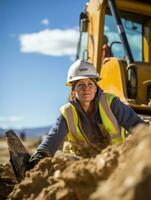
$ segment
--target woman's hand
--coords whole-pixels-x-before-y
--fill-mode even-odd
[[[36,164],[42,159],[46,157],[48,157],[48,155],[46,153],[42,152],[40,152],[36,151],[31,157],[27,165],[27,170],[29,170],[33,169]]]

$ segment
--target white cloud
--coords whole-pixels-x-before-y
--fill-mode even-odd
[[[49,20],[46,18],[42,20],[41,21],[40,23],[47,26],[48,24],[49,26]]]
[[[0,122],[18,122],[23,120],[25,118],[18,116],[10,116],[6,117],[0,116]]]
[[[24,120],[24,118],[20,116],[10,116],[4,117],[6,116],[0,116],[0,128],[6,129],[11,127],[12,129],[12,127],[17,128],[18,128],[22,127],[21,122],[25,121]]]
[[[20,35],[19,39],[21,47],[21,52],[28,53],[38,53],[51,56],[72,56],[76,54],[77,44],[79,36],[79,34],[78,30],[74,29],[64,29],[66,30],[60,29],[46,29],[39,32],[28,34],[24,34]]]

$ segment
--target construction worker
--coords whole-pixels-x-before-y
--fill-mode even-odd
[[[79,156],[86,157],[93,156],[100,152],[104,148],[110,144],[114,144],[123,142],[125,140],[124,129],[130,131],[132,128],[141,123],[144,123],[142,119],[129,107],[120,101],[120,99],[113,94],[104,93],[102,89],[98,87],[97,83],[100,79],[99,75],[96,71],[94,66],[90,63],[81,60],[77,60],[76,62],[72,64],[68,72],[67,81],[66,85],[71,86],[72,96],[71,100],[66,104],[60,108],[60,114],[57,119],[55,124],[51,129],[48,135],[42,142],[39,146],[36,151],[31,157],[29,164],[29,169],[33,167],[38,161],[44,157],[49,156],[53,156],[58,149],[60,144],[67,138],[70,145],[69,151]]]
[[[108,38],[105,34],[103,37],[103,41],[102,52],[102,63],[104,63],[104,59],[107,58],[111,57],[112,55],[111,49],[109,45],[108,44]]]

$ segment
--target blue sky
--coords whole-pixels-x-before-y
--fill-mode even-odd
[[[0,86],[0,128],[14,128],[37,127],[52,125],[59,113],[59,108],[68,100],[69,88],[65,86],[66,77],[69,66],[74,61],[79,33],[78,34],[79,13],[83,10],[86,0],[77,0],[73,1],[69,0],[12,0],[1,0],[0,5]]]

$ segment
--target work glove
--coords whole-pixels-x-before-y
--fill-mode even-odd
[[[38,151],[34,153],[29,160],[28,164],[27,165],[27,169],[25,170],[30,170],[34,168],[35,165],[42,159],[46,157],[48,157],[48,155],[44,152],[38,152]]]

